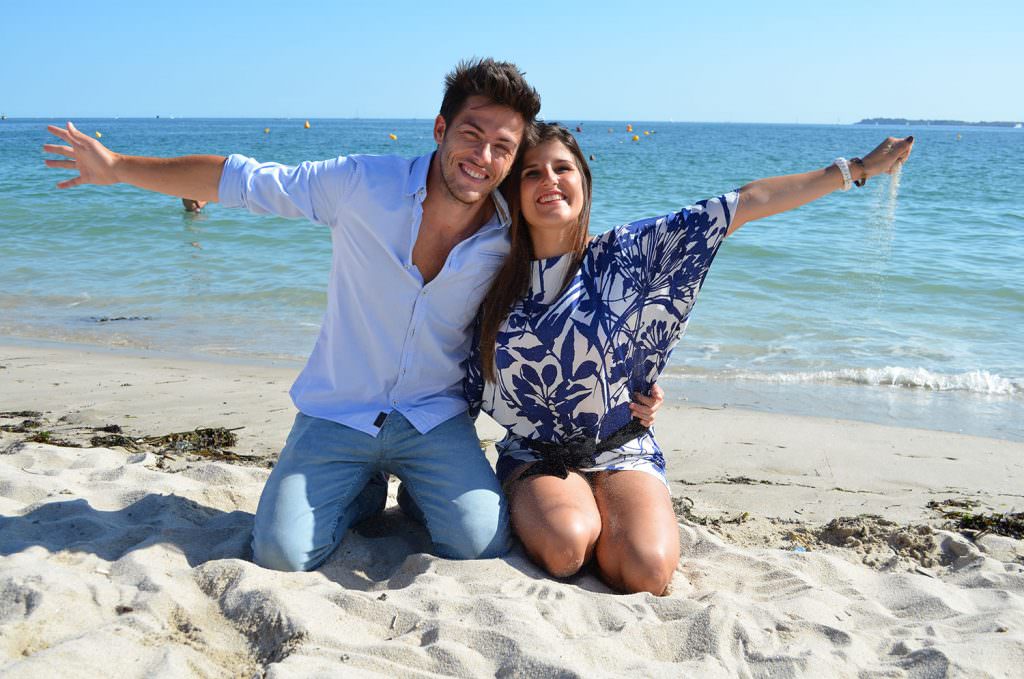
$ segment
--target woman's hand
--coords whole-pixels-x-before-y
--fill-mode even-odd
[[[891,174],[906,161],[911,152],[914,141],[913,135],[902,139],[890,137],[878,146],[862,159],[865,177],[853,177],[857,179],[868,179],[874,176],[885,173]]]
[[[655,383],[651,388],[651,396],[645,396],[638,392],[634,393],[634,401],[630,405],[630,409],[633,417],[640,421],[645,427],[649,427],[653,425],[656,413],[663,403],[664,399],[664,391]]]
[[[72,123],[68,121],[66,129],[55,126],[48,126],[49,132],[71,145],[44,144],[43,151],[63,156],[69,160],[57,160],[45,159],[46,167],[73,170],[77,170],[80,175],[56,184],[58,188],[64,189],[84,184],[107,185],[118,183],[115,168],[118,156],[107,148],[97,140],[86,135],[78,130]]]
[[[806,173],[772,177],[751,182],[740,189],[740,201],[727,233],[731,234],[748,222],[797,208],[843,187],[844,181],[839,168],[834,163],[825,169]],[[860,185],[869,178],[882,173],[892,173],[909,157],[914,141],[912,135],[902,139],[890,137],[858,162],[850,163],[850,177]]]

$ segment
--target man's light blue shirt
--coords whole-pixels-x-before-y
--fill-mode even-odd
[[[225,163],[219,186],[219,201],[227,207],[244,207],[252,212],[292,218],[304,217],[330,228],[333,252],[326,313],[312,354],[289,392],[296,407],[307,415],[334,421],[375,436],[380,428],[374,423],[382,412],[400,411],[422,434],[465,410],[462,363],[468,355],[472,325],[477,309],[509,250],[508,208],[500,194],[494,191],[495,215],[472,236],[454,246],[438,276],[425,285],[411,257],[421,222],[431,153],[418,158],[355,155],[289,167],[232,154]]]

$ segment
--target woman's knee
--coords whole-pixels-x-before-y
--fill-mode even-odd
[[[566,510],[549,517],[545,524],[540,526],[517,526],[517,533],[532,558],[545,568],[548,573],[556,577],[568,577],[576,574],[589,559],[593,552],[594,546],[600,533],[600,518],[578,510]]]
[[[614,584],[628,593],[648,592],[659,596],[665,593],[672,579],[680,558],[679,545],[670,541],[645,545],[630,545],[617,555],[614,569],[618,574]]]

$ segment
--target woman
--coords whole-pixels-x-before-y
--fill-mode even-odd
[[[651,431],[630,417],[629,402],[633,392],[646,393],[664,367],[670,353],[682,335],[702,282],[723,239],[747,222],[789,210],[894,169],[908,157],[914,138],[889,139],[862,159],[839,160],[819,171],[763,179],[670,215],[634,222],[591,238],[588,233],[592,175],[572,134],[557,124],[543,124],[509,177],[506,193],[512,212],[512,251],[482,306],[478,343],[468,367],[467,397],[509,430],[499,447],[498,475],[509,497],[512,525],[529,555],[555,577],[571,576],[594,556],[599,574],[612,587],[627,592],[665,593],[680,557],[677,526],[665,477],[664,459]]]

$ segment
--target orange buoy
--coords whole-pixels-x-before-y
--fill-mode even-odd
[[[633,127],[631,124],[627,124],[626,131],[629,132],[633,132]]]
[[[389,138],[393,141],[397,140],[397,135],[393,134],[395,133],[390,133],[389,136]]]
[[[646,136],[649,136],[650,134],[650,132],[646,130],[642,133]]]
[[[305,129],[310,129],[311,127],[310,122],[307,120],[306,119],[304,126]]]
[[[639,135],[633,135],[632,140],[632,141],[636,142],[639,141]]]
[[[96,138],[101,138],[102,136],[101,132],[97,131],[93,134],[95,134]]]
[[[270,128],[264,128],[264,134],[269,134]]]

